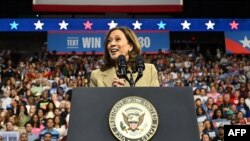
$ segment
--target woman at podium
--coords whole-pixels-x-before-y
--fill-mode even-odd
[[[137,37],[135,33],[131,29],[124,27],[115,27],[108,31],[105,39],[104,44],[105,49],[103,58],[104,64],[101,68],[96,70],[92,71],[90,78],[90,86],[93,87],[151,87],[159,87],[159,83],[157,71],[153,64],[144,63],[141,55],[140,57],[141,51],[141,46]]]

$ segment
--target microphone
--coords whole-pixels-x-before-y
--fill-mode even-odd
[[[139,74],[142,74],[145,68],[145,66],[143,58],[141,55],[137,55],[135,59],[135,65],[136,69]]]
[[[118,65],[118,70],[117,75],[119,78],[123,78],[127,79],[127,67],[128,69],[126,59],[124,55],[119,55],[118,58],[118,63],[117,61]]]
[[[135,59],[135,66],[136,70],[138,73],[137,77],[135,81],[135,83],[143,76],[143,72],[145,68],[145,66],[143,58],[141,55],[137,55]]]

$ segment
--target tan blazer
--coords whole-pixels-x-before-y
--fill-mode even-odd
[[[91,72],[90,81],[90,87],[112,87],[112,84],[115,77],[117,77],[115,68],[113,67],[107,70],[103,71],[102,71],[99,69],[95,70]],[[143,76],[139,79],[135,85],[137,87],[159,87],[159,83],[157,71],[154,65],[152,64],[145,63],[145,69],[143,72]],[[138,73],[134,73],[133,76],[134,81],[137,77]],[[125,86],[127,87],[131,86],[128,84],[130,83],[126,81]],[[128,78],[130,78],[130,74],[128,74]]]

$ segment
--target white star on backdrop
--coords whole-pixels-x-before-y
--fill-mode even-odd
[[[184,29],[188,29],[189,31],[191,23],[188,23],[186,19],[183,23],[181,23],[183,31]]]
[[[35,30],[39,30],[37,29],[43,30],[43,25],[45,24],[40,22],[42,21],[38,20],[35,24],[34,22],[35,28]]]
[[[207,30],[212,29],[213,31],[215,24],[216,23],[212,23],[210,19],[209,22],[205,23],[206,27],[207,25]]]
[[[250,48],[250,39],[249,41],[246,35],[244,38],[244,40],[238,40],[242,43],[243,47],[247,48],[246,47]]]
[[[136,29],[141,29],[141,27],[142,23],[139,23],[139,21],[137,19],[135,23],[132,23],[134,27],[134,31]]]
[[[59,22],[60,28],[60,30],[64,29],[67,30],[67,26],[70,25],[64,21],[66,20],[63,20],[60,24]]]
[[[108,22],[109,28],[110,29],[115,28],[118,24],[119,23],[115,23],[113,19],[109,24]]]

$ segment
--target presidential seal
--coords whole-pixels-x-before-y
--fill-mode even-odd
[[[153,105],[150,102],[143,98],[135,96],[131,96],[123,99],[117,102],[113,107],[110,113],[109,118],[109,125],[111,130],[113,134],[118,140],[123,141],[147,141],[151,138],[152,138],[156,131],[159,123],[158,116],[157,112]]]

